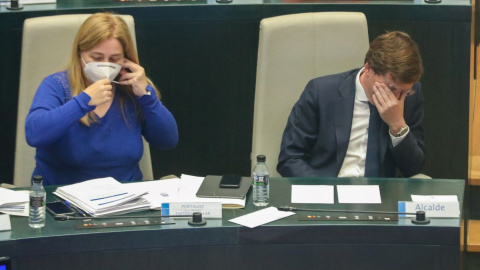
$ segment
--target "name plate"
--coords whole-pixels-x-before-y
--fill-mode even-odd
[[[194,202],[190,203],[186,202],[173,202],[171,203],[162,203],[161,210],[161,215],[193,215],[194,212],[198,212],[202,213],[202,218],[222,218],[222,202]]]
[[[398,212],[407,212],[414,213],[418,211],[425,211],[427,217],[438,217],[459,218],[460,214],[459,206],[459,202],[457,201],[440,202],[436,201],[417,202],[405,201],[398,201]],[[407,216],[412,218],[414,215],[403,215],[398,216],[403,217]]]

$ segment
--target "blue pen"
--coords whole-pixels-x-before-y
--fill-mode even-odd
[[[84,217],[88,217],[87,216],[83,211],[78,208],[76,208],[77,212]]]
[[[87,215],[82,211],[78,208],[74,206],[74,205],[69,202],[65,200],[66,205],[75,211],[79,214],[84,217],[87,217]]]

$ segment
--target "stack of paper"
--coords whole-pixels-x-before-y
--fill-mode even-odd
[[[141,196],[146,194],[147,190],[138,189],[130,190],[127,185],[123,185],[111,177],[106,178],[94,179],[79,183],[57,188],[54,194],[59,197],[67,201],[92,216],[116,215],[131,212],[141,211],[150,209],[150,203]]]
[[[28,216],[28,212],[29,192],[27,191],[15,191],[3,188],[0,188],[0,212],[12,215]]]
[[[151,209],[160,210],[163,203],[177,202],[181,178],[175,178],[173,179],[160,180],[152,181],[146,181],[133,183],[129,183],[125,184],[131,191],[138,190],[147,190],[149,194],[147,194],[142,197],[149,201]]]

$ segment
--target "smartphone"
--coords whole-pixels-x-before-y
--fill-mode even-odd
[[[71,208],[67,206],[64,202],[60,201],[55,201],[53,202],[47,202],[46,204],[46,208],[48,212],[55,216],[56,215],[71,215],[71,216],[75,215],[75,211]]]
[[[242,176],[238,175],[224,175],[221,179],[220,184],[220,188],[239,188],[241,182]]]

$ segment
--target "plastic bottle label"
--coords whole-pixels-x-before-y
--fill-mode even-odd
[[[268,185],[269,180],[269,176],[268,175],[266,176],[257,176],[254,182],[254,185],[260,186],[264,186]]]
[[[30,197],[30,206],[33,207],[41,207],[45,205],[45,202],[43,197]]]

